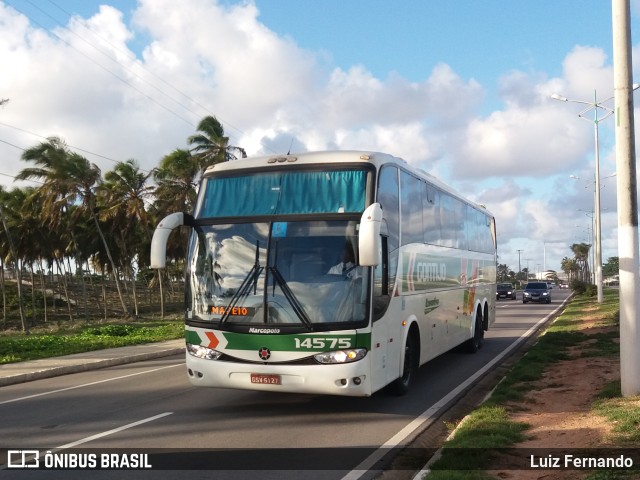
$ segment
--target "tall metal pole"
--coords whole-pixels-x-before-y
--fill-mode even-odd
[[[518,254],[518,275],[520,274],[522,270],[521,269],[521,258],[520,256],[522,251],[524,250],[517,250]]]
[[[551,98],[560,101],[578,103],[589,106],[577,115],[585,120],[584,114],[593,109],[595,114],[593,118],[595,137],[595,176],[594,199],[594,205],[595,213],[594,217],[595,231],[595,272],[593,272],[594,278],[597,288],[597,299],[598,303],[603,303],[603,297],[602,266],[601,243],[601,234],[600,189],[599,160],[598,126],[600,121],[603,120],[613,114],[613,109],[605,106],[604,103],[613,98],[612,96],[603,101],[598,102],[597,97],[597,92],[594,91],[594,101],[590,102],[575,100],[570,100],[560,95],[556,94],[551,95]],[[602,118],[598,118],[598,109],[603,109],[606,113]]]
[[[634,121],[631,50],[630,5],[629,0],[612,0],[613,63],[614,68],[615,117],[617,189],[618,221],[618,243],[620,286],[620,353],[621,387],[623,396],[634,396],[640,394],[640,328],[639,303],[640,297],[639,272],[640,268],[639,255],[637,186],[635,156]]]
[[[597,290],[597,302],[602,304],[603,300],[602,262],[601,243],[601,219],[600,196],[599,154],[598,129],[598,108],[594,108],[595,153],[595,197],[594,201],[595,215],[594,219],[595,227],[595,278]],[[598,105],[597,98],[597,94],[594,90],[594,105]]]

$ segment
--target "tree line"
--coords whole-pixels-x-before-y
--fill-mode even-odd
[[[119,314],[126,317],[139,316],[136,284],[141,281],[150,288],[157,288],[160,294],[159,309],[164,317],[164,286],[169,278],[181,278],[184,264],[187,231],[172,236],[167,247],[168,268],[161,273],[149,269],[149,253],[152,234],[158,222],[169,213],[192,210],[196,199],[197,185],[204,169],[214,164],[247,156],[243,148],[230,145],[220,122],[213,116],[207,116],[198,123],[196,133],[187,138],[188,149],[176,149],[162,158],[158,166],[150,171],[143,170],[135,159],[117,162],[112,170],[103,173],[99,167],[80,154],[70,149],[62,138],[52,137],[24,151],[21,158],[28,166],[18,173],[16,180],[30,180],[39,185],[34,187],[0,188],[0,287],[2,291],[3,322],[6,326],[8,311],[5,270],[16,280],[21,329],[28,333],[30,324],[35,323],[35,305],[31,304],[32,318],[28,318],[25,309],[25,286],[31,286],[31,297],[35,299],[36,284],[41,285],[38,297],[42,302],[42,311],[46,322],[47,306],[55,294],[47,288],[45,278],[55,271],[61,273],[60,295],[65,297],[70,319],[73,315],[66,277],[79,277],[82,282],[89,271],[115,285]],[[124,295],[123,289],[132,291],[130,295]]]
[[[569,284],[575,281],[586,283],[590,282],[592,278],[592,268],[589,262],[589,258],[591,245],[586,243],[579,243],[570,245],[574,258],[564,257],[561,262],[561,267],[568,280]],[[519,272],[512,271],[507,264],[498,264],[497,271],[498,281],[502,282],[527,281],[530,273],[526,267]],[[607,262],[603,266],[603,276],[605,277],[617,275],[619,266],[618,257],[610,257]],[[551,271],[549,281],[557,281],[559,277]]]

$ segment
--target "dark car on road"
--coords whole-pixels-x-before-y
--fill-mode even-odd
[[[498,299],[503,298],[507,299],[508,298],[514,300],[516,299],[516,290],[514,286],[509,283],[501,283],[497,284],[496,293],[496,298]]]
[[[545,282],[529,282],[525,287],[523,293],[523,303],[534,302],[538,302],[551,303],[551,293],[548,284]]]

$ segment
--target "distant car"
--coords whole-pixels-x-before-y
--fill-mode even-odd
[[[551,293],[548,284],[545,282],[529,282],[525,287],[523,293],[523,303],[525,304],[529,302],[543,302],[548,304],[551,303]]]
[[[509,298],[513,300],[517,299],[516,298],[516,290],[514,286],[509,283],[501,283],[497,284],[496,293],[496,299],[505,298]]]

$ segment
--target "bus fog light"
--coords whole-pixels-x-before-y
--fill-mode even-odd
[[[222,353],[216,350],[212,349],[199,345],[191,344],[187,343],[186,348],[187,352],[194,357],[211,360],[216,360],[221,357]]]
[[[354,377],[352,380],[355,386],[356,385],[360,385],[362,382],[362,381],[361,377]]]
[[[323,364],[338,364],[354,362],[366,357],[367,349],[351,349],[349,350],[344,350],[325,352],[314,355],[315,360]]]

